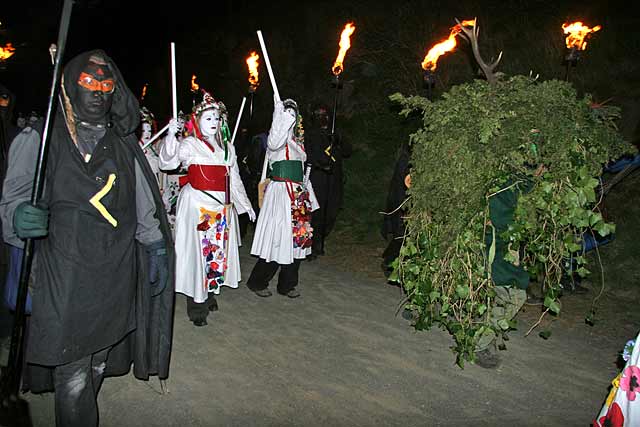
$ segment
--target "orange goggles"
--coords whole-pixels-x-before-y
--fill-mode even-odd
[[[115,81],[112,79],[108,79],[100,81],[96,79],[91,75],[83,71],[80,75],[78,82],[79,86],[80,86],[90,91],[101,91],[104,93],[112,93],[115,89]]]

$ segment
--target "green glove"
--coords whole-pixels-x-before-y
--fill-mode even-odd
[[[42,237],[48,234],[49,211],[46,207],[38,206],[40,207],[33,206],[30,202],[26,201],[16,207],[13,219],[13,225],[17,236],[22,239]]]

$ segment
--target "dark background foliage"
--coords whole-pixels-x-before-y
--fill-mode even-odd
[[[233,121],[248,87],[245,59],[251,50],[260,50],[255,30],[263,31],[281,95],[296,99],[306,112],[317,103],[332,105],[334,94],[330,69],[337,52],[340,32],[346,22],[353,21],[357,27],[346,60],[337,127],[356,148],[347,165],[347,203],[336,236],[367,240],[379,238],[380,215],[397,148],[419,124],[414,119],[397,117],[397,107],[388,100],[389,93],[424,94],[420,64],[429,47],[447,37],[455,19],[479,18],[481,49],[486,60],[504,51],[499,71],[509,74],[540,74],[540,79],[564,78],[564,39],[560,24],[578,19],[591,26],[599,24],[604,28],[592,37],[588,49],[570,76],[579,92],[592,92],[596,101],[622,106],[621,129],[629,141],[637,137],[640,112],[639,62],[640,34],[637,30],[640,19],[630,9],[630,3],[621,1],[463,0],[452,2],[429,0],[367,1],[303,1],[282,0],[259,2],[241,0],[179,2],[168,5],[152,1],[92,0],[75,3],[66,58],[88,49],[104,48],[117,62],[134,93],[140,93],[145,82],[149,84],[145,104],[162,123],[171,112],[169,53],[169,42],[176,42],[177,56],[179,108],[187,112],[193,102],[189,91],[191,75],[196,73],[198,83],[226,103]],[[17,94],[16,112],[45,111],[51,67],[47,48],[56,38],[62,1],[20,2],[6,0],[0,10],[0,43],[11,41],[18,52],[0,68],[0,81]],[[478,77],[477,69],[466,43],[460,39],[457,51],[440,58],[434,97],[456,84]],[[272,94],[264,65],[260,70],[262,83],[255,96],[254,119],[249,128],[254,132],[268,129],[272,106]]]

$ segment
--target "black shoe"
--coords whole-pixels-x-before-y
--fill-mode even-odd
[[[483,350],[475,353],[476,358],[475,363],[479,366],[488,369],[493,369],[497,368],[500,364],[500,357],[496,354],[487,349]]]
[[[402,318],[409,321],[413,321],[414,319],[414,312],[411,310],[407,308],[404,308],[401,315]]]
[[[206,320],[206,318],[199,318],[201,319],[196,319],[192,321],[195,326],[200,327],[204,326],[208,324]]]
[[[217,302],[214,298],[213,300],[209,302],[208,308],[210,312],[218,311],[219,310]]]
[[[253,291],[257,296],[265,298],[268,297],[272,296],[272,292],[268,289],[264,288],[266,289],[255,290]]]
[[[300,292],[295,289],[292,289],[285,294],[288,298],[297,298],[301,296]]]

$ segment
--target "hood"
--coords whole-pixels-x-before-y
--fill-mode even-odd
[[[134,133],[138,127],[140,122],[140,109],[138,101],[126,84],[122,75],[115,63],[103,50],[93,50],[82,53],[70,60],[64,68],[63,74],[64,90],[67,99],[72,100],[77,99],[79,87],[76,83],[81,73],[89,61],[89,59],[93,54],[102,56],[106,61],[116,80],[116,86],[113,96],[112,106],[110,112],[110,122],[117,134],[122,137],[129,135]]]

